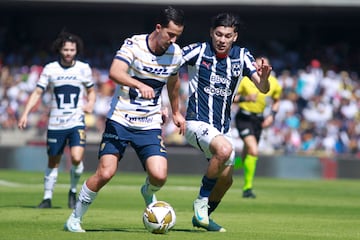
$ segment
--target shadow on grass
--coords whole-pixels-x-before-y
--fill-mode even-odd
[[[38,208],[38,206],[36,205],[1,205],[0,208],[19,208],[34,209],[45,210],[50,209],[48,210],[55,209],[61,209],[64,207],[58,206],[52,206],[52,208]]]
[[[143,232],[147,232],[147,230],[143,228],[103,228],[101,229],[85,229],[86,232],[132,232],[136,233]],[[206,231],[198,229],[173,229],[169,231],[172,232],[197,232],[201,233],[202,232],[206,232]],[[156,235],[158,234],[153,234]]]

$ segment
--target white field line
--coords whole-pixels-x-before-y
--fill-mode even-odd
[[[18,183],[0,179],[0,187],[4,187],[15,188],[19,187],[34,188],[39,188],[43,187],[43,183],[33,184]],[[188,186],[170,186],[166,185],[162,188],[167,189],[181,191],[194,191],[198,190],[198,187]],[[113,185],[110,183],[104,188],[109,189],[120,189],[118,190],[125,189],[130,190],[135,189],[133,190],[138,190],[140,186],[131,185],[133,186],[125,185]],[[69,188],[69,184],[56,184],[55,188],[56,187],[63,188]]]

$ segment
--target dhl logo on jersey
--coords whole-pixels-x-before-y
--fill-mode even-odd
[[[59,76],[55,79],[58,80],[75,80],[78,78],[75,76]]]
[[[144,66],[142,70],[153,74],[160,75],[168,75],[169,73],[167,68],[165,67],[156,67]]]

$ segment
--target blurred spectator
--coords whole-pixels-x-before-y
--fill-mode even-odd
[[[310,65],[307,66],[305,71],[300,70],[299,73],[298,80],[296,88],[297,94],[299,95],[298,102],[298,110],[302,115],[302,111],[307,107],[309,100],[318,93],[319,89],[319,84],[321,81],[323,77],[323,73],[321,68],[320,67],[320,63],[317,59],[313,59],[310,64]]]
[[[357,116],[358,118],[358,106],[356,102],[354,100],[350,91],[346,90],[344,91],[342,91],[341,98],[341,100],[339,108],[341,118],[342,118],[345,120],[354,120]]]
[[[280,106],[273,126],[265,131],[259,143],[259,147],[263,153],[271,153],[275,150],[290,154],[302,153],[335,154],[341,154],[348,153],[357,154],[360,146],[360,117],[359,113],[360,101],[360,81],[356,72],[349,73],[349,71],[328,69],[323,76],[320,62],[316,60],[310,62],[308,67],[303,71],[300,67],[280,70],[279,81],[284,89],[283,97],[280,102]],[[17,118],[28,98],[41,70],[41,66],[35,64],[27,66],[17,64],[22,61],[17,52],[9,56],[5,56],[3,65],[0,65],[0,129],[8,130],[16,129]],[[97,134],[102,131],[104,118],[110,105],[110,97],[115,87],[113,83],[108,81],[108,72],[102,68],[93,67],[93,71],[98,97],[95,105],[94,114],[86,116],[89,130]],[[48,109],[43,109],[49,106],[50,98],[49,93],[44,93],[42,100],[44,104],[39,104],[39,108],[35,108],[29,118],[29,128],[37,128],[36,135],[44,135],[44,127],[46,127]],[[170,119],[163,125],[166,144],[183,145],[187,143],[184,138],[178,135]],[[181,93],[181,105],[184,111],[188,99],[187,90],[187,72],[181,69],[180,74],[182,80]],[[243,146],[239,139],[236,149],[241,150]],[[279,62],[284,59],[277,58],[278,66],[287,65]],[[46,59],[50,56],[41,55],[36,59]],[[11,59],[12,64],[6,65],[7,59]],[[233,108],[233,117],[237,110]]]
[[[94,107],[94,114],[93,116],[97,119],[93,120],[95,121],[95,127],[97,131],[103,132],[105,125],[106,116],[110,107],[112,97],[116,86],[114,82],[112,80],[108,79],[107,81],[98,83],[98,87],[97,98]]]
[[[303,114],[302,114],[305,120],[309,122],[314,123],[317,125],[321,125],[323,126],[332,118],[333,114],[333,110],[331,105],[325,101],[323,100],[323,96],[321,95],[317,95],[312,97],[310,101],[308,102],[307,107],[303,110]]]

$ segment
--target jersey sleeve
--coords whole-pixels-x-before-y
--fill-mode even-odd
[[[117,52],[115,56],[116,59],[121,60],[125,62],[129,65],[133,62],[134,56],[134,45],[136,44],[134,40],[134,38],[127,38],[124,42],[123,44]]]
[[[281,97],[282,92],[282,88],[278,81],[276,77],[272,77],[275,79],[273,79],[273,83],[275,87],[274,88],[273,99],[280,99]]]
[[[249,51],[249,50],[245,48],[244,51],[244,64],[243,75],[249,77],[251,80],[251,76],[255,71],[256,73],[256,68],[254,64],[255,63],[255,59]]]
[[[37,87],[39,87],[44,90],[46,90],[47,87],[49,83],[50,75],[50,68],[49,63],[48,65],[44,65],[46,66],[44,67],[37,82]]]
[[[89,65],[90,64],[85,64],[83,71],[84,80],[83,81],[86,88],[90,88],[94,86],[93,78],[92,77],[92,71]]]
[[[183,56],[181,65],[187,64],[192,66],[195,65],[196,61],[201,49],[202,44],[200,43],[194,43],[192,44],[191,44],[182,48],[182,54]]]
[[[182,49],[176,44],[172,44],[172,45],[174,48],[174,58],[176,59],[174,63],[176,66],[176,67],[172,73],[171,72],[172,77],[173,75],[177,75],[182,65]]]

